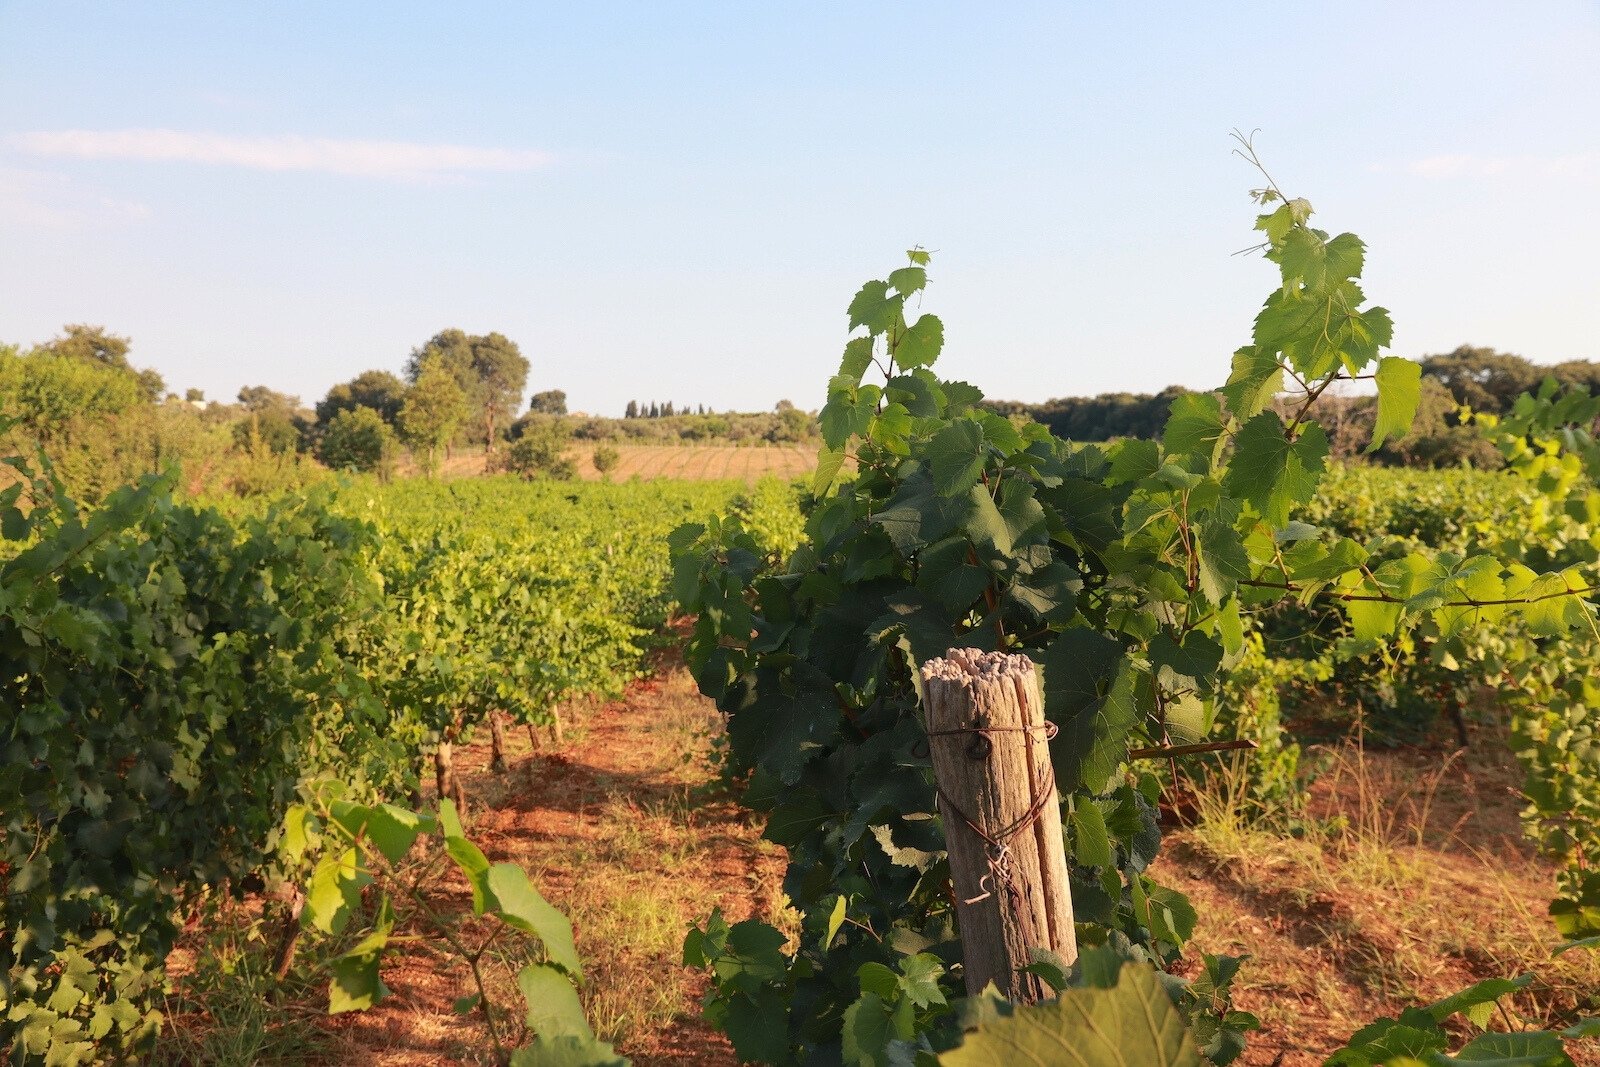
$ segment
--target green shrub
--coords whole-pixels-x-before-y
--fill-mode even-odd
[[[320,460],[331,469],[353,469],[365,472],[375,472],[386,477],[392,466],[397,445],[396,437],[379,412],[364,406],[341,411],[330,421],[323,435],[319,451]]]
[[[576,477],[576,463],[565,454],[572,439],[572,433],[563,420],[556,418],[531,420],[522,424],[522,435],[505,450],[498,463],[499,468],[530,480],[540,477],[547,477],[559,480],[570,480]]]

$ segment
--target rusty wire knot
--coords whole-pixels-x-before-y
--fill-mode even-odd
[[[974,760],[984,760],[993,752],[993,743],[988,735],[995,733],[1014,732],[1030,733],[1042,730],[1047,743],[1057,736],[1059,728],[1053,721],[1035,725],[1000,727],[990,726],[982,716],[974,724],[949,730],[927,731],[926,738],[963,735],[971,735],[966,750],[967,757]],[[913,749],[913,754],[919,758],[926,758],[929,754],[926,739]]]
[[[1053,771],[1046,765],[1038,781],[1029,806],[1014,822],[990,835],[979,826],[941,789],[935,786],[936,798],[984,842],[988,871],[980,877],[978,887],[982,892],[977,896],[962,901],[968,906],[993,897],[997,885],[1004,890],[1014,904],[1021,896],[1012,876],[1009,840],[1031,826],[1040,816],[1048,803],[1057,798]],[[1026,730],[1038,727],[1021,727],[1013,729]],[[954,733],[967,731],[948,731]]]

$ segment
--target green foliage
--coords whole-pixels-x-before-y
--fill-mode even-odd
[[[319,459],[332,469],[350,469],[387,475],[392,467],[397,444],[394,434],[379,412],[367,407],[357,407],[340,411],[329,423],[319,444]]]
[[[576,464],[567,454],[572,438],[571,429],[563,418],[556,417],[543,417],[520,423],[520,434],[506,449],[500,463],[503,469],[527,479],[543,477],[566,481],[574,479],[577,473]]]
[[[799,950],[734,982],[720,975],[710,1008],[730,1025],[748,1010],[765,1042],[783,1042],[781,1063],[829,1054],[861,1020],[859,973],[867,963],[896,971],[907,956],[930,951],[951,967],[961,959],[954,913],[943,891],[943,842],[918,712],[917,667],[955,645],[1028,653],[1043,669],[1047,715],[1062,731],[1051,752],[1075,839],[1071,844],[1073,894],[1081,944],[1121,943],[1160,963],[1175,958],[1193,927],[1193,909],[1143,874],[1159,846],[1154,779],[1129,766],[1129,750],[1201,739],[1213,729],[1225,671],[1241,657],[1249,616],[1289,595],[1339,604],[1361,640],[1392,641],[1423,625],[1455,634],[1476,623],[1516,620],[1566,629],[1588,617],[1578,595],[1542,596],[1554,577],[1487,555],[1409,556],[1368,568],[1362,547],[1291,519],[1315,495],[1326,467],[1327,437],[1309,417],[1312,402],[1334,382],[1379,372],[1387,436],[1415,404],[1414,377],[1378,360],[1392,330],[1387,311],[1367,305],[1357,282],[1365,253],[1357,239],[1310,228],[1310,205],[1266,189],[1257,226],[1280,276],[1224,389],[1204,400],[1181,399],[1165,439],[1080,448],[981,408],[978,389],[933,374],[942,332],[928,314],[908,323],[904,306],[927,279],[922,269],[865,284],[848,307],[853,331],[819,420],[824,440],[804,544],[780,567],[767,566],[740,521],[678,531],[675,591],[698,618],[688,655],[699,685],[729,716],[728,774],[744,785],[744,802],[768,815],[767,837],[790,851],[784,889],[804,918]],[[952,1015],[929,1014],[911,1028],[936,1046],[951,1039]],[[1304,399],[1283,414],[1263,409],[1286,378],[1300,385]],[[1092,804],[1101,818],[1071,817]],[[831,921],[843,899],[847,923]]]
[[[536,393],[532,396],[527,410],[532,413],[558,416],[563,416],[567,414],[567,400],[566,393],[562,390],[549,390]]]
[[[977,1067],[1020,1059],[1033,1064],[1091,1067],[1117,1067],[1130,1063],[1160,1067],[1198,1067],[1203,1061],[1184,1025],[1184,1018],[1168,998],[1156,973],[1149,967],[1131,963],[1122,965],[1113,985],[1102,988],[1091,986],[1065,990],[1057,999],[985,1020],[954,1049],[937,1057],[942,1067]]]
[[[1054,398],[1042,403],[984,400],[984,407],[1001,415],[1024,418],[1043,424],[1057,437],[1078,442],[1103,442],[1124,437],[1154,438],[1160,436],[1167,425],[1169,413],[1178,399],[1189,394],[1189,390],[1179,386],[1170,386],[1155,394],[1110,393],[1087,397]]]
[[[1449,1053],[1455,1035],[1444,1024],[1459,1014],[1467,1025],[1481,1031],[1487,1026],[1499,1000],[1531,983],[1531,975],[1515,979],[1488,979],[1427,1007],[1407,1009],[1398,1019],[1383,1018],[1355,1033],[1347,1045],[1326,1059],[1327,1067],[1414,1067],[1439,1067],[1459,1063],[1522,1065],[1529,1067],[1574,1067],[1567,1050],[1567,1042],[1595,1035],[1593,1021],[1577,1024],[1559,1032],[1538,1031],[1482,1032]]]
[[[1410,431],[1421,399],[1421,367],[1416,363],[1397,357],[1386,357],[1380,361],[1375,377],[1379,387],[1376,422],[1368,451],[1375,451],[1390,437],[1401,437]]]
[[[0,495],[0,517],[11,551],[0,569],[0,646],[8,721],[0,737],[0,868],[4,877],[0,971],[10,1008],[0,1026],[0,1042],[24,1061],[74,1062],[144,1045],[159,1023],[160,969],[177,933],[177,911],[208,886],[239,877],[269,861],[273,834],[305,771],[338,742],[338,724],[378,713],[371,692],[345,652],[377,615],[382,597],[367,564],[374,546],[369,526],[330,515],[315,503],[287,501],[244,523],[171,501],[169,481],[154,479],[119,490],[94,511],[84,511],[53,483],[12,461],[25,478]],[[359,757],[345,771],[360,775]]]
[[[390,994],[381,977],[384,952],[395,938],[395,928],[418,925],[469,969],[477,991],[457,1005],[459,1011],[480,1014],[498,1062],[529,1065],[624,1066],[628,1062],[595,1037],[582,1010],[575,987],[583,978],[569,921],[540,895],[521,868],[505,863],[491,865],[476,844],[466,837],[453,803],[444,799],[436,816],[386,804],[364,805],[318,799],[318,814],[303,805],[291,809],[285,818],[288,837],[325,850],[308,885],[302,919],[308,928],[332,935],[346,931],[362,906],[363,892],[372,886],[379,896],[369,925],[329,966],[329,1014],[367,1010]],[[496,919],[498,926],[486,933],[475,933],[468,921],[440,913],[401,867],[414,848],[424,848],[435,844],[466,882],[472,897],[471,915]],[[487,957],[507,929],[534,942],[546,961],[527,964],[516,977],[526,1007],[520,1021],[504,1006],[493,1002],[484,972]]]
[[[334,385],[314,409],[320,424],[329,424],[342,412],[364,407],[376,411],[391,427],[396,421],[407,390],[406,383],[391,372],[380,370],[368,370],[347,382]]]
[[[438,451],[449,443],[468,414],[468,400],[453,374],[443,363],[429,362],[421,367],[397,415],[397,426],[401,438],[412,451],[425,473],[431,474],[437,467]]]
[[[616,448],[608,445],[602,445],[594,449],[591,458],[595,470],[604,477],[617,466],[620,461],[620,453]]]
[[[124,368],[91,359],[84,359],[43,350],[26,356],[0,352],[0,410],[42,443],[72,438],[74,429],[80,429],[95,421],[120,414],[147,402],[135,374]]]
[[[278,411],[292,414],[300,410],[300,397],[280,392],[263,385],[241,387],[237,395],[238,404],[246,411],[257,413],[272,411]]]
[[[520,402],[529,370],[529,363],[516,344],[501,334],[470,335],[453,328],[440,332],[411,354],[405,368],[406,379],[415,387],[423,381],[430,368],[441,370],[452,378],[460,390],[464,409],[461,419],[451,427],[451,438],[460,426],[472,427],[472,439],[491,445],[497,438],[497,428],[507,424]]]
[[[329,816],[384,856],[397,856],[428,824],[380,801],[415,789],[421,757],[443,736],[460,737],[493,708],[526,722],[547,722],[556,703],[583,692],[613,695],[642,669],[646,638],[667,617],[665,533],[676,523],[726,505],[727,486],[559,486],[513,482],[354,484],[343,495],[227,503],[227,512],[176,503],[166,479],[116,491],[98,510],[82,509],[53,482],[13,460],[23,479],[0,493],[0,525],[9,546],[0,570],[0,652],[8,678],[0,766],[0,973],[8,1004],[0,1041],[23,1061],[109,1058],[146,1045],[158,1026],[163,966],[185,907],[254,873],[273,883],[314,859],[312,917],[332,929],[362,872],[361,847],[309,851],[307,826],[284,812],[311,803],[310,782],[332,777],[343,783]],[[549,918],[514,873],[484,863],[482,887],[508,916],[545,932]],[[347,950],[339,966],[341,1005],[356,1008],[376,992],[366,980],[380,943]],[[446,835],[445,849],[468,855]]]
[[[651,416],[647,407],[640,413],[638,403],[630,401],[635,413],[619,419],[590,416],[574,419],[574,436],[585,440],[664,444],[687,442],[714,442],[740,446],[759,446],[769,444],[790,444],[814,441],[818,438],[815,416],[788,404],[769,412],[685,412],[667,416]]]
[[[302,440],[302,429],[291,409],[277,406],[249,409],[244,417],[233,426],[234,445],[241,453],[254,454],[263,450],[274,455],[287,455],[299,451]]]
[[[1562,388],[1582,388],[1591,393],[1600,392],[1600,365],[1588,360],[1574,360],[1550,366],[1537,365],[1524,357],[1487,348],[1462,345],[1449,354],[1424,356],[1421,361],[1423,373],[1441,383],[1449,390],[1458,406],[1496,415],[1509,413],[1520,395],[1536,391],[1541,381],[1550,376]]]

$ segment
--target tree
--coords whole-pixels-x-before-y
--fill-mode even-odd
[[[1535,387],[1546,373],[1521,356],[1497,351],[1492,348],[1463,345],[1448,354],[1426,356],[1420,360],[1424,376],[1435,378],[1449,391],[1457,402],[1478,411],[1501,413],[1509,411],[1517,396]]]
[[[107,333],[104,326],[83,324],[70,324],[63,327],[63,335],[39,347],[56,355],[87,360],[122,370],[133,370],[127,358],[131,343],[129,338]]]
[[[119,414],[139,405],[146,397],[135,373],[101,361],[62,355],[45,346],[21,357],[12,351],[0,353],[0,408],[17,419],[43,443],[71,436],[74,428],[96,429],[106,416]]]
[[[455,380],[463,395],[469,417],[481,424],[486,451],[492,450],[496,437],[496,426],[502,424],[520,403],[530,365],[516,344],[501,334],[469,335],[458,329],[448,329],[437,334],[408,358],[405,377],[413,383],[418,382],[427,367],[434,364],[444,367]]]
[[[565,453],[572,440],[571,429],[562,418],[538,418],[524,425],[523,433],[506,451],[503,468],[528,480],[542,476],[560,480],[570,480],[576,476],[576,464]]]
[[[567,396],[563,390],[548,390],[534,394],[530,401],[528,412],[558,416],[567,414]]]
[[[300,397],[275,391],[263,385],[242,387],[238,394],[238,401],[247,411],[256,412],[278,409],[291,413],[300,409]]]
[[[396,442],[394,432],[379,412],[369,407],[359,406],[338,412],[329,422],[320,444],[319,457],[324,464],[334,469],[353,469],[366,472],[376,472],[386,476],[392,463]]]
[[[786,408],[780,408],[777,413],[777,424],[766,435],[766,439],[774,443],[788,443],[802,441],[811,435],[813,428],[813,421],[810,415],[796,408],[792,404]]]
[[[279,405],[250,410],[245,418],[234,424],[233,435],[236,447],[247,453],[254,453],[258,445],[264,445],[267,450],[276,455],[282,455],[298,451],[302,441],[301,427],[291,410]]]
[[[596,471],[604,477],[615,468],[620,460],[620,452],[616,447],[608,445],[602,445],[595,448],[592,454],[592,461]]]
[[[166,388],[164,377],[153,368],[143,368],[134,373],[145,401],[153,403],[160,399]]]
[[[347,382],[334,385],[316,406],[318,422],[331,423],[339,413],[363,407],[373,410],[387,423],[394,424],[405,398],[407,386],[399,377],[388,371],[368,369]]]
[[[630,419],[639,417],[639,406],[636,400],[629,400],[626,406],[624,417]]]
[[[186,390],[184,398],[186,402],[193,404],[204,402],[204,390],[192,387]]]
[[[165,382],[162,376],[152,368],[135,369],[127,358],[131,343],[129,338],[107,333],[103,326],[82,324],[70,324],[63,327],[63,335],[36,348],[35,352],[47,353],[60,357],[79,360],[130,374],[134,377],[144,400],[153,403],[160,399],[165,391]]]
[[[451,372],[441,364],[434,364],[423,369],[408,392],[397,418],[399,434],[418,460],[425,473],[432,474],[437,468],[437,451],[451,440],[467,414],[467,400]]]

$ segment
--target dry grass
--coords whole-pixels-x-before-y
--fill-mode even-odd
[[[542,894],[570,917],[586,976],[580,993],[595,1031],[639,1064],[734,1064],[730,1046],[698,1019],[704,979],[680,965],[686,927],[719,907],[734,920],[754,916],[783,921],[781,852],[759,840],[760,826],[743,810],[713,792],[707,755],[720,721],[680,666],[666,661],[656,678],[633,685],[623,702],[562,709],[567,731],[562,747],[536,749],[525,730],[508,731],[510,770],[502,776],[489,772],[487,738],[457,751],[469,798],[467,831],[493,862],[510,861],[525,868]],[[392,995],[370,1011],[328,1018],[325,990],[307,981],[279,990],[266,974],[267,946],[255,935],[260,909],[245,908],[200,925],[173,956],[180,994],[171,1002],[176,1022],[163,1037],[156,1061],[169,1064],[338,1063],[409,1065],[489,1062],[492,1058],[481,1018],[456,1015],[452,1003],[473,991],[470,972],[420,927],[399,931],[419,937],[387,955],[382,976]],[[514,977],[540,950],[522,938],[497,939],[483,966],[491,1001],[513,1009],[522,1002]],[[431,907],[462,916],[471,898],[463,878],[439,857],[414,854],[409,873],[429,872],[423,880]],[[487,941],[494,923],[465,916],[465,942]],[[514,1012],[500,1018],[508,1032],[519,1028]],[[302,954],[302,975],[312,965],[315,948]]]
[[[469,746],[459,757],[474,808],[468,831],[493,862],[508,861],[523,865],[542,894],[570,917],[585,970],[582,998],[596,1033],[642,1064],[733,1063],[731,1049],[697,1019],[703,979],[679,965],[686,926],[720,907],[733,918],[780,915],[781,854],[759,840],[760,826],[728,801],[702,796],[710,778],[706,756],[717,719],[683,670],[675,667],[631,689],[626,701],[574,714],[561,751],[534,751],[522,731],[509,732],[511,771],[500,777],[487,772],[488,753],[482,745]],[[453,1016],[451,1002],[469,991],[466,973],[420,945],[384,971],[395,1002],[336,1022],[341,1062],[408,1064],[480,1061],[483,1042],[476,1022]],[[491,968],[491,994],[509,1004],[519,1003],[513,976],[531,957],[513,941],[504,943]]]
[[[1248,1063],[1315,1064],[1365,1022],[1435,1000],[1484,978],[1533,973],[1539,981],[1512,1003],[1515,1026],[1538,1025],[1557,1019],[1600,986],[1600,956],[1582,953],[1551,957],[1557,938],[1545,910],[1554,889],[1554,872],[1535,860],[1515,833],[1517,801],[1507,782],[1511,769],[1492,743],[1481,753],[1371,753],[1352,743],[1326,751],[1326,769],[1312,791],[1307,832],[1292,836],[1252,822],[1226,783],[1200,795],[1194,825],[1173,835],[1153,874],[1190,895],[1202,917],[1195,948],[1253,957],[1239,978],[1239,1006],[1260,1015],[1264,1030],[1253,1039]],[[1580,1063],[1600,1063],[1590,1051]]]
[[[618,464],[608,475],[614,482],[632,479],[741,480],[753,483],[768,475],[786,479],[805,477],[816,469],[817,449],[814,445],[764,445],[756,446],[611,444],[619,454]],[[439,476],[446,478],[482,476],[485,469],[485,455],[477,449],[459,449],[440,463]],[[592,463],[593,451],[604,442],[583,442],[568,449],[568,456],[575,461],[580,479],[594,481],[602,477]],[[407,456],[398,465],[399,474],[414,475],[418,470]]]
[[[1545,913],[1554,878],[1519,835],[1517,769],[1501,737],[1484,734],[1464,756],[1417,749],[1374,754],[1348,744],[1317,752],[1324,764],[1297,836],[1249,818],[1239,778],[1200,794],[1193,824],[1170,835],[1152,876],[1190,896],[1201,918],[1192,949],[1251,956],[1237,983],[1237,1004],[1263,1019],[1242,1063],[1299,1067],[1316,1064],[1361,1025],[1491,976],[1534,973],[1541,982],[1513,1002],[1513,1011],[1532,1020],[1549,1020],[1600,986],[1600,955],[1549,956],[1556,939]],[[730,1047],[697,1019],[703,979],[677,966],[684,929],[719,905],[734,920],[754,915],[784,924],[792,920],[779,891],[781,852],[760,842],[758,822],[708,790],[707,756],[717,718],[682,670],[669,664],[656,679],[633,686],[624,702],[569,710],[566,742],[559,751],[534,751],[523,731],[510,731],[512,771],[492,776],[484,746],[469,746],[458,754],[474,804],[468,830],[493,860],[521,863],[545,895],[572,918],[587,972],[583,996],[595,1029],[641,1064],[733,1064]],[[454,1016],[450,1005],[470,989],[465,971],[424,941],[411,945],[384,974],[394,996],[373,1011],[327,1020],[314,994],[269,1008],[245,971],[231,991],[186,1017],[169,1043],[165,1063],[483,1063],[487,1052],[480,1021]],[[491,988],[508,1005],[519,1002],[511,979],[530,954],[507,941],[490,969]],[[436,900],[461,906],[466,887],[446,873],[435,884]],[[1579,1063],[1600,1064],[1600,1053],[1578,1050]]]

